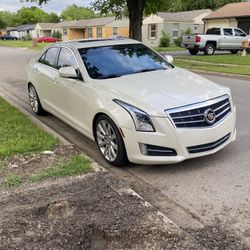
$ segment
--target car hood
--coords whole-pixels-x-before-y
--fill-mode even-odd
[[[117,78],[102,80],[96,80],[97,84],[97,88],[101,88],[102,93],[106,95],[109,98],[121,100],[143,110],[152,116],[165,116],[164,110],[179,107],[204,101],[229,93],[228,88],[222,86],[214,83],[200,76],[183,69],[176,67],[173,69],[163,70],[127,75]]]

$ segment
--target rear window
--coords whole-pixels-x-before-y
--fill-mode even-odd
[[[220,28],[210,28],[212,29],[208,29],[206,33],[208,35],[220,35]]]
[[[79,49],[79,52],[87,70],[91,78],[96,79],[104,79],[118,77],[125,75],[158,70],[164,70],[171,67],[166,60],[150,49],[142,44],[126,44],[124,45],[115,45],[100,47],[95,47],[89,48]]]

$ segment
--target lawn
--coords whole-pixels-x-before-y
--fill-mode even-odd
[[[237,55],[233,55],[227,54],[229,55],[220,55],[206,56],[202,55],[192,56],[181,56],[177,58],[181,59],[192,60],[198,61],[215,63],[230,64],[245,65],[249,65],[250,67],[250,57],[249,53],[248,55],[244,57]]]
[[[9,104],[1,98],[0,99],[0,155],[0,159],[1,159],[18,154],[27,154],[35,152],[40,152],[46,150],[51,150],[59,141],[51,135],[39,128],[23,114],[14,107]]]
[[[48,43],[38,43],[38,45],[34,47],[32,45],[32,41],[21,41],[17,40],[19,41],[5,40],[7,41],[0,40],[0,46],[4,46],[17,47],[21,47],[25,48],[25,47],[34,49],[39,50],[43,49],[44,47],[48,45]]]
[[[211,72],[224,73],[236,74],[241,75],[245,75],[250,76],[250,68],[248,67],[240,66],[220,65],[213,64],[209,63],[203,63],[187,61],[176,59],[175,59],[174,63],[176,66],[188,69],[195,70],[199,70]]]
[[[151,48],[158,52],[164,52],[179,51],[183,51],[187,49],[181,47],[175,46],[172,46],[168,47],[159,47]]]

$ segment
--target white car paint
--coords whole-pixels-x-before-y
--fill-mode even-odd
[[[34,85],[44,109],[58,117],[94,141],[93,122],[96,115],[102,112],[112,119],[118,128],[122,130],[124,143],[129,161],[142,164],[155,164],[176,163],[187,159],[211,154],[216,152],[234,140],[236,136],[235,124],[236,118],[236,111],[232,99],[230,89],[212,82],[202,77],[183,69],[176,67],[163,70],[133,74],[109,79],[92,79],[88,74],[77,49],[81,48],[125,44],[139,44],[138,41],[128,39],[106,40],[84,42],[74,41],[54,44],[44,49],[37,58],[31,60],[27,66],[28,82]],[[225,95],[230,99],[231,112],[222,120],[210,127],[186,128],[177,128],[166,110],[199,103],[204,106],[206,102]],[[78,64],[79,69],[83,77],[83,81],[61,77],[58,70],[37,62],[43,52],[52,47],[67,47],[73,52]],[[139,108],[148,114],[155,128],[155,132],[137,132],[134,123],[129,112],[112,100],[117,99]],[[177,156],[151,156],[142,154],[139,144],[146,144],[169,148],[176,150]],[[188,152],[187,147],[215,142],[230,132],[230,137],[225,143],[209,151],[192,154]]]

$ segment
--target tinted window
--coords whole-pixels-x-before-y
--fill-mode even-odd
[[[225,29],[223,29],[224,31],[224,35],[227,36],[233,36],[233,30],[229,28]]]
[[[242,37],[247,35],[242,31],[238,29],[235,29],[235,35],[238,36],[242,36]]]
[[[206,33],[208,35],[220,35],[220,28],[211,28],[213,29],[208,29]]]
[[[39,62],[44,64],[45,62],[45,60],[46,52],[40,57]]]
[[[54,68],[56,68],[57,62],[58,48],[51,48],[47,50],[44,61],[41,63],[43,63],[50,66]]]
[[[60,69],[62,67],[72,66],[76,69],[78,68],[76,60],[73,54],[70,50],[65,48],[61,48],[59,57],[58,62],[58,69]]]
[[[164,70],[170,67],[166,60],[165,60],[156,53],[145,46],[141,44],[133,44],[127,45],[119,45],[89,48],[79,49],[80,54],[88,72],[90,76],[95,79],[101,79],[117,77],[124,75],[157,70]]]

